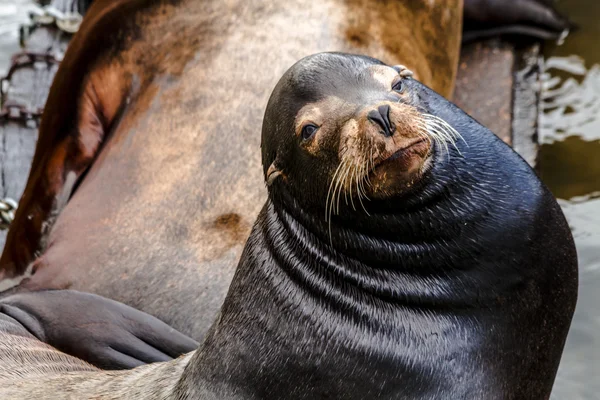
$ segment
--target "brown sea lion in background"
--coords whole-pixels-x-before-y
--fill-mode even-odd
[[[412,79],[404,66],[391,67],[369,57],[326,52],[307,57],[291,67],[275,87],[265,113],[261,145],[264,176],[269,186],[268,198],[253,227],[221,311],[198,351],[170,362],[147,365],[125,372],[90,371],[89,365],[48,350],[36,353],[41,345],[28,337],[0,333],[0,398],[5,399],[274,399],[365,399],[548,400],[577,297],[577,260],[573,238],[559,205],[528,164],[496,136],[437,93]],[[59,359],[50,372],[43,361],[55,357]],[[11,341],[21,346],[18,353],[4,347]],[[196,309],[187,318],[203,317],[204,310]]]
[[[71,288],[96,293],[122,302],[156,316],[181,331],[200,340],[221,305],[250,228],[266,196],[260,169],[258,132],[269,89],[294,61],[308,54],[328,50],[368,54],[392,64],[403,63],[414,71],[417,78],[443,95],[451,96],[461,40],[462,0],[375,1],[363,0],[285,1],[204,1],[98,0],[93,3],[78,33],[74,36],[52,86],[40,129],[40,135],[28,183],[0,261],[3,288],[22,283],[13,291],[52,288]],[[190,318],[199,309],[203,315]]]

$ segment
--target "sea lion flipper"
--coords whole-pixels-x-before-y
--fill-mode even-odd
[[[549,1],[535,0],[464,0],[464,26],[463,43],[481,38],[503,34],[508,34],[533,37],[546,40],[559,38],[564,32],[576,28],[567,18],[559,13]]]
[[[118,302],[96,295],[69,290],[51,290],[16,294],[0,300],[0,315],[4,315],[18,322],[31,334],[40,340],[68,354],[79,358],[103,369],[118,369],[131,368],[147,363],[166,361],[196,349],[198,345],[194,340],[176,331],[161,321],[147,314]]]

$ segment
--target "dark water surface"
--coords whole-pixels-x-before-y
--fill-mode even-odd
[[[600,66],[600,0],[562,0],[557,3],[559,8],[580,26],[580,30],[570,35],[561,46],[546,46],[545,72],[542,99],[543,112],[539,119],[541,148],[539,163],[541,177],[559,199],[571,226],[577,244],[580,268],[580,288],[578,305],[553,393],[552,400],[600,400]]]
[[[553,394],[552,400],[600,400],[600,118],[600,0],[560,0],[557,5],[582,28],[569,36],[561,46],[548,45],[546,49],[545,72],[543,84],[543,103],[544,112],[540,117],[540,140],[542,145],[539,161],[541,177],[560,200],[572,228],[577,243],[580,261],[580,295],[576,314]],[[26,21],[31,0],[0,0],[0,75],[7,69],[11,55],[18,51],[18,25]]]

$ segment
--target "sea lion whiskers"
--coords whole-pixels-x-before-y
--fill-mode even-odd
[[[357,164],[351,157],[342,157],[340,164],[334,173],[329,186],[328,194],[326,200],[325,217],[328,224],[328,228],[331,246],[333,245],[331,231],[332,213],[339,214],[340,206],[340,200],[343,192],[346,205],[351,205],[353,210],[357,210],[354,203],[352,187],[356,184],[356,195],[361,206],[364,212],[370,216],[364,204],[363,199],[370,200],[367,195],[363,183],[368,177],[368,172],[372,163],[372,152],[371,158]],[[347,201],[349,196],[350,202]]]
[[[344,190],[345,182],[347,181],[348,175],[352,166],[348,158],[341,157],[342,159],[332,178],[329,191],[326,202],[326,220],[328,223],[328,228],[330,243],[333,247],[333,243],[331,231],[331,217],[335,208],[335,214],[339,214],[341,194],[343,190],[346,196],[346,191]],[[344,153],[345,151],[347,148],[344,149]]]
[[[366,214],[370,216],[370,215],[365,206],[362,200],[363,198],[367,200],[369,200],[363,185],[366,176],[365,171],[366,170],[365,163],[361,163],[360,168],[360,174],[356,174],[356,182],[358,195],[358,199],[362,207]]]
[[[339,207],[341,195],[351,164],[343,157],[338,168],[341,171],[333,178],[332,183],[335,183],[333,191],[333,195],[332,202],[329,215],[331,218],[331,213],[335,208],[335,214],[339,213]]]
[[[374,159],[373,148],[374,144],[372,138],[368,138],[369,143],[368,148],[369,146],[369,156],[365,163],[362,163],[363,167],[363,170],[361,174],[362,177],[360,181],[363,193],[365,199],[370,200],[366,193],[366,189],[364,185],[366,181],[367,187],[372,187],[369,174],[374,167]]]
[[[449,156],[449,148],[447,142],[449,141],[453,142],[455,140],[446,133],[443,129],[434,124],[430,124],[426,122],[421,122],[419,127],[420,135],[424,135],[431,140],[437,144],[439,148],[442,155],[445,154]]]
[[[424,122],[422,128],[427,134],[438,146],[440,150],[441,155],[447,155],[449,158],[449,152],[448,141],[452,141],[452,137],[448,137],[447,133],[435,125]]]
[[[350,147],[355,150],[351,154],[347,151],[349,147],[346,143],[345,150],[341,157],[342,163],[348,165],[348,170],[346,174],[340,181],[341,184],[339,188],[340,192],[343,190],[347,205],[348,203],[346,196],[350,196],[350,202],[354,210],[356,210],[353,200],[353,185],[356,185],[356,196],[366,212],[362,199],[364,198],[368,200],[363,182],[368,175],[366,166],[369,164],[370,160],[366,158],[367,150],[365,149],[369,148],[369,152],[372,158],[372,147],[373,143],[368,136],[362,135],[358,138],[351,138],[355,142]],[[337,210],[339,213],[339,206]]]
[[[325,219],[328,223],[328,230],[330,239],[330,243],[332,244],[331,229],[331,215],[333,210],[335,198],[335,192],[336,188],[333,187],[335,182],[337,188],[337,182],[336,178],[340,172],[344,164],[340,163],[333,176],[329,187],[328,194],[326,200]],[[332,191],[333,188],[333,193]],[[331,203],[330,201],[331,198]]]
[[[332,179],[330,183],[328,193],[326,199],[326,204],[325,217],[326,221],[331,219],[330,218],[331,214],[331,210],[333,206],[335,195],[334,183],[338,182],[337,181],[336,178],[342,168],[344,164],[340,163],[337,168],[333,175]],[[333,188],[333,193],[332,191]],[[331,203],[330,201],[331,198]]]
[[[452,128],[445,125],[435,120],[431,121],[432,120],[426,120],[426,126],[435,133],[440,133],[442,137],[447,141],[455,145],[455,141],[459,138],[452,132]],[[434,127],[436,129],[430,129]]]
[[[350,202],[353,210],[356,211],[356,208],[354,204],[352,192],[352,184],[356,169],[356,164],[350,164],[349,169],[347,174],[348,190],[349,191],[344,191],[345,195],[346,206],[347,204],[348,206],[348,197],[350,198]]]
[[[340,200],[343,193],[346,204],[352,206],[355,211],[357,206],[354,203],[353,194],[358,197],[364,211],[367,207],[364,207],[363,198],[368,199],[363,181],[369,176],[365,172],[371,168],[366,166],[372,164],[373,153],[371,147],[369,158],[361,162],[356,160],[357,154],[353,154],[349,154],[349,146],[346,142],[340,150],[340,162],[331,179],[326,200],[326,209],[325,215],[326,221],[330,222],[332,213],[339,213],[340,205]],[[353,186],[356,185],[356,193],[353,193]],[[358,154],[362,154],[367,152],[359,152]],[[347,201],[350,196],[350,202]]]
[[[354,173],[353,181],[356,185],[357,193],[358,200],[366,214],[370,215],[366,209],[362,200],[363,198],[369,200],[364,187],[364,182],[366,177],[368,177],[367,171],[370,160],[366,156],[366,151],[360,151],[359,153],[362,159],[354,162],[353,175]],[[372,147],[371,149],[372,141],[367,138],[363,138],[362,145],[366,139],[369,143],[368,146],[370,149],[370,154],[372,154]]]
[[[420,117],[417,121],[417,124],[419,131],[423,132],[438,145],[443,153],[444,151],[449,155],[448,141],[452,144],[459,154],[462,154],[456,145],[456,141],[460,139],[468,146],[468,144],[460,133],[443,119],[437,116],[430,114],[421,106],[415,106],[414,110],[420,113]]]
[[[340,204],[344,204],[340,201],[343,193],[344,201],[347,206],[349,205],[348,200],[348,193],[347,186],[348,188],[347,182],[351,181],[350,176],[352,169],[352,165],[350,162],[346,162],[344,171],[343,175],[339,178],[338,199],[336,213],[340,214],[339,213],[340,208]],[[351,186],[350,187],[351,190]]]
[[[434,115],[428,114],[426,114],[426,118],[434,120],[439,124],[449,131],[449,132],[455,139],[459,139],[463,141],[464,144],[468,146],[468,144],[462,135],[454,128],[444,120],[441,118]]]
[[[370,154],[368,168],[368,172],[372,171],[372,170],[374,167],[374,161],[373,146],[373,142],[374,141],[370,140]],[[371,183],[369,175],[367,173],[366,181],[368,186],[371,187],[372,187],[372,183]]]
[[[460,133],[444,120],[442,118],[426,113],[422,113],[424,127],[429,135],[439,144],[443,145],[447,154],[449,154],[447,143],[451,143],[457,151],[462,157],[462,154],[456,145],[456,141],[460,139],[468,146],[468,144]]]
[[[340,178],[338,184],[339,188],[338,191],[337,204],[336,213],[339,214],[340,206],[340,202],[342,191],[346,197],[347,193],[343,188],[347,185],[345,184],[348,180],[348,176],[352,165],[348,160],[344,160],[345,166],[343,174],[341,180]],[[347,198],[346,200],[346,205],[347,203]]]

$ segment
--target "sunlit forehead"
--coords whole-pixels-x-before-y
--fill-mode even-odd
[[[368,68],[368,71],[372,78],[382,86],[382,88],[389,89],[390,86],[394,78],[398,76],[398,72],[392,68],[388,66],[380,65],[373,65]]]

